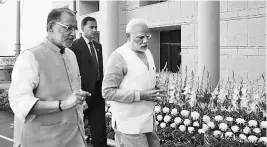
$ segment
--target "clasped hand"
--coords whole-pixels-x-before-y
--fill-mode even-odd
[[[66,105],[70,107],[71,108],[77,105],[78,104],[83,105],[84,102],[86,97],[89,96],[90,96],[92,95],[88,92],[81,90],[75,90],[72,94],[66,101]]]
[[[161,99],[164,97],[166,97],[166,90],[164,89],[154,89],[152,90],[145,90],[140,92],[140,100],[143,100],[156,102],[160,102],[164,101]]]

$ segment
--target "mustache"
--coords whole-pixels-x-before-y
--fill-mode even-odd
[[[140,45],[140,47],[147,47],[149,45],[147,44],[142,44],[144,45]]]

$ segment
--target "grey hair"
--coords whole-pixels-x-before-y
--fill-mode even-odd
[[[56,8],[52,9],[48,15],[47,20],[47,32],[48,30],[49,23],[53,22],[54,21],[60,21],[61,14],[64,13],[64,12],[69,14],[75,17],[75,13],[71,10],[68,8]]]
[[[134,27],[137,25],[147,25],[147,22],[145,20],[137,18],[130,20],[126,26],[126,33],[131,33],[132,32]]]

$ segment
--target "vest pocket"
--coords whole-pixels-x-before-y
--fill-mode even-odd
[[[66,128],[65,130],[67,123],[68,122],[61,122],[61,123],[45,126],[41,126],[40,128],[40,132],[43,140],[52,141],[52,140],[56,140],[59,139],[55,137],[58,137],[66,132]]]

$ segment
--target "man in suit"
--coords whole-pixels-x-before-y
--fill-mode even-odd
[[[90,127],[90,131],[92,136],[92,144],[96,147],[106,147],[107,145],[106,129],[105,116],[105,102],[102,96],[101,90],[102,86],[103,74],[103,66],[102,47],[99,43],[93,40],[95,36],[97,29],[97,22],[95,18],[90,17],[86,17],[81,21],[82,36],[74,41],[71,47],[75,54],[76,55],[80,71],[82,84],[82,89],[93,94],[85,99],[88,105],[88,109],[86,109],[84,113],[86,118],[88,119],[88,123]]]

